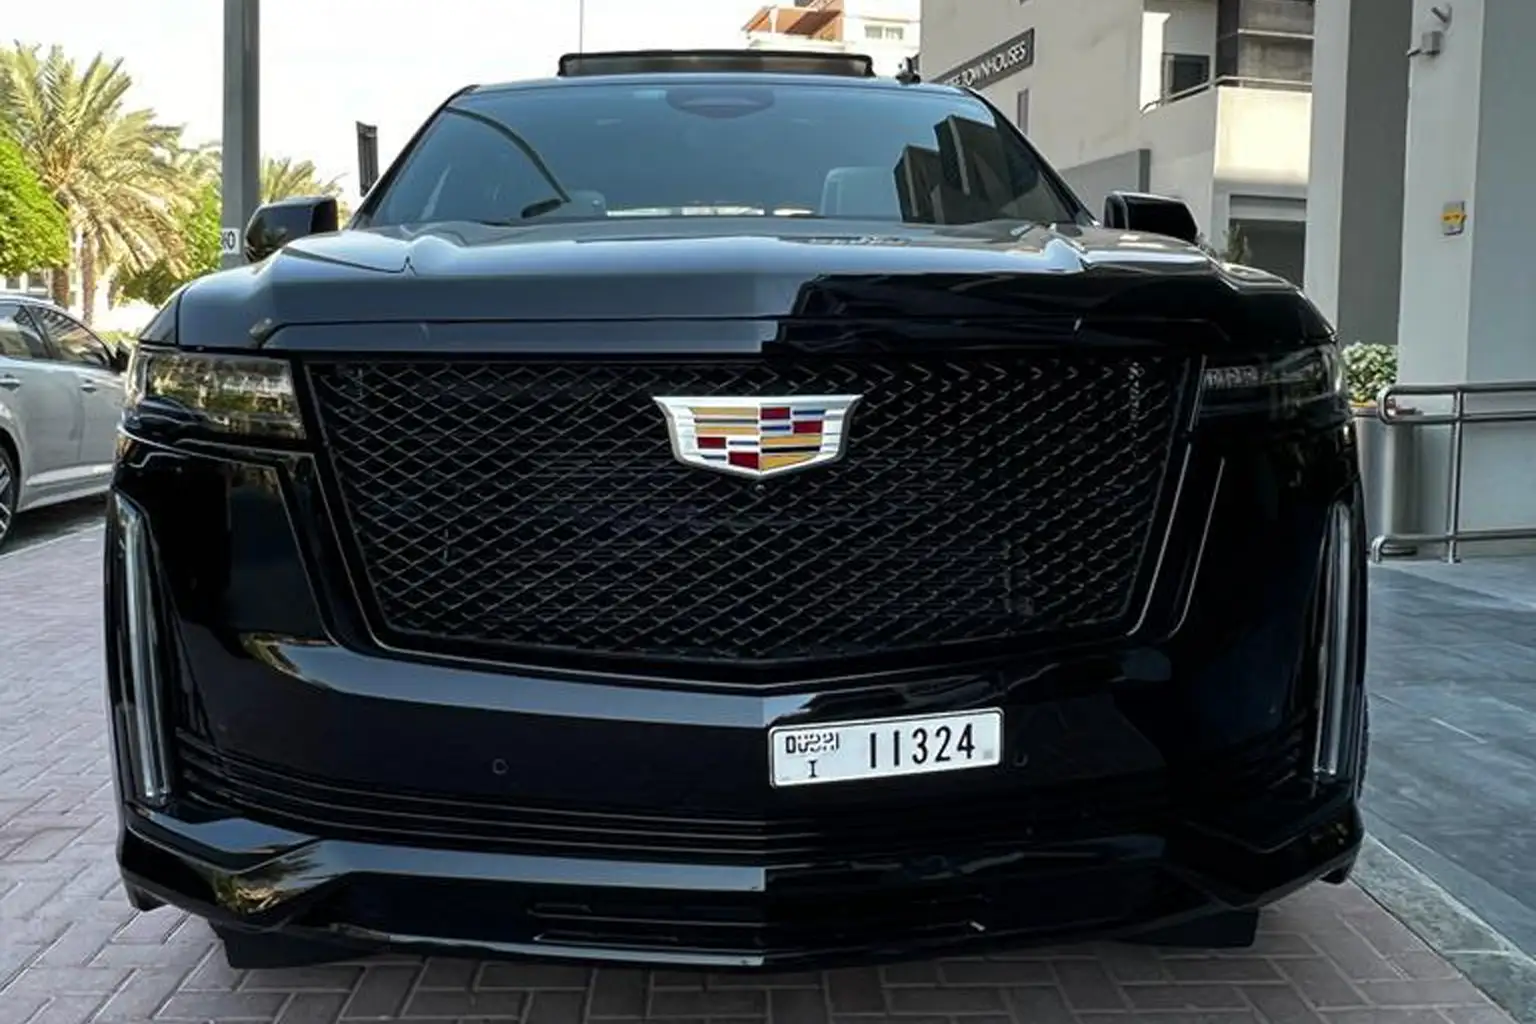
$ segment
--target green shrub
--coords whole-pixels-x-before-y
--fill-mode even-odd
[[[1397,351],[1395,346],[1377,343],[1353,343],[1342,348],[1346,384],[1353,405],[1375,405],[1381,389],[1397,382]]]

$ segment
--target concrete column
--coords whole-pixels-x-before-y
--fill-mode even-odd
[[[1526,0],[1414,0],[1414,32],[1443,31],[1442,52],[1412,57],[1402,235],[1403,253],[1400,311],[1400,377],[1404,382],[1437,384],[1478,381],[1536,380],[1536,290],[1531,271],[1532,239],[1536,237],[1532,168],[1536,166],[1536,121],[1531,98],[1536,92],[1536,61],[1531,60],[1530,41],[1536,38],[1536,3]],[[1469,529],[1536,526],[1536,426],[1507,424],[1466,428],[1462,526]],[[1430,529],[1442,529],[1449,455],[1445,430],[1428,431],[1420,463],[1423,477],[1421,523]],[[1469,400],[1470,409],[1536,408],[1536,395],[1519,400]],[[1441,411],[1446,405],[1426,400],[1427,411]],[[1451,18],[1446,25],[1432,8]]]
[[[231,231],[243,242],[244,228],[259,203],[260,167],[259,116],[259,58],[260,0],[224,0],[223,138],[222,143],[222,210],[221,223],[226,242]],[[245,261],[239,252],[231,253],[225,249],[220,265],[225,268],[243,265]]]
[[[1412,9],[1404,0],[1329,0],[1316,4],[1311,141],[1304,288],[1335,325],[1342,341],[1396,342],[1398,328],[1409,67],[1405,54],[1412,34]]]

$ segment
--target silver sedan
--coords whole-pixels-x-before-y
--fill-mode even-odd
[[[4,545],[19,512],[103,493],[109,486],[123,395],[122,355],[57,306],[32,296],[0,293],[0,548]]]

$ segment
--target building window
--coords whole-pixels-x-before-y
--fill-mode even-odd
[[[1024,89],[1019,91],[1017,95],[1016,124],[1020,131],[1027,134],[1029,130],[1030,98],[1030,89]]]
[[[864,26],[864,35],[866,39],[875,40],[902,41],[905,37],[904,27],[897,24],[867,22]]]
[[[1162,98],[1166,99],[1184,94],[1208,83],[1210,79],[1211,61],[1209,56],[1198,54],[1165,53],[1163,57]]]

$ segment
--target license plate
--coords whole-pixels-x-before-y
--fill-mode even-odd
[[[775,727],[769,732],[771,784],[781,787],[915,775],[985,767],[1000,764],[1002,753],[1002,711],[994,709],[959,714],[879,719],[814,726]]]

